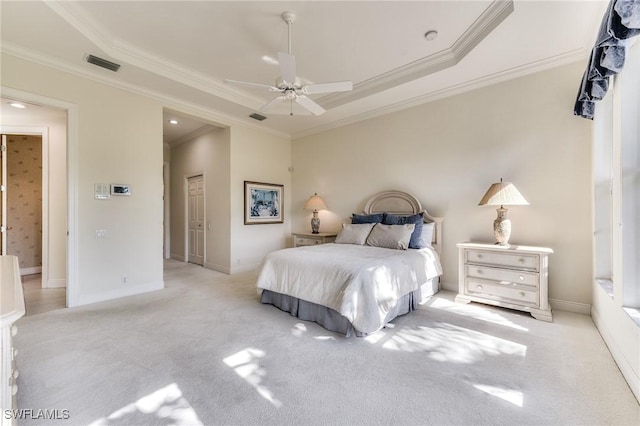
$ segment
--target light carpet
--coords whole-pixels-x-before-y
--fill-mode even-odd
[[[189,264],[169,260],[165,263],[165,290],[77,308],[58,310],[20,319],[18,325],[19,408],[34,411],[18,422],[22,425],[155,424],[256,425],[398,424],[463,425],[639,425],[640,408],[589,317],[555,310],[553,323],[540,322],[524,313],[477,304],[455,305],[452,292],[440,292],[416,311],[395,320],[393,325],[367,338],[346,338],[259,302],[255,286],[255,272],[229,276]],[[70,418],[58,420],[34,418],[47,413]]]

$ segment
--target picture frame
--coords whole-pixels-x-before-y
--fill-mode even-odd
[[[284,223],[284,185],[250,181],[244,181],[244,225]]]

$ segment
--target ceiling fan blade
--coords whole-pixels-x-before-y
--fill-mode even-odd
[[[259,111],[266,111],[269,109],[287,99],[286,98],[283,94],[283,96],[279,96],[273,99],[259,109]]]
[[[287,83],[292,84],[295,82],[296,76],[296,65],[295,56],[282,52],[278,52],[278,58],[280,66],[282,79]]]
[[[323,83],[307,85],[302,88],[303,93],[308,94],[326,93],[333,92],[341,92],[350,91],[353,89],[353,85],[351,81],[343,81],[341,82]]]
[[[241,81],[229,79],[225,79],[224,82],[229,84],[233,84],[250,86],[255,87],[266,88],[270,91],[281,91],[280,89],[274,86],[256,83]]]
[[[296,97],[295,101],[315,115],[320,115],[327,111],[318,104],[306,96],[300,95]]]

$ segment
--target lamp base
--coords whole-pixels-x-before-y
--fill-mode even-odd
[[[313,210],[313,216],[311,220],[311,224],[312,232],[313,234],[317,234],[319,233],[320,219],[319,219],[317,210]]]
[[[501,206],[501,207],[497,209],[497,217],[494,221],[493,226],[494,232],[494,236],[496,240],[496,245],[509,246],[508,242],[510,237],[511,231],[511,221],[506,217],[507,213],[507,209]]]

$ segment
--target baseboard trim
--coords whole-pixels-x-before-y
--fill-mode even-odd
[[[66,283],[67,283],[66,279],[49,279],[44,288],[66,288]]]
[[[217,264],[208,262],[205,262],[204,266],[205,268],[213,270],[227,274],[230,274],[230,270],[229,267],[222,265]]]
[[[21,276],[28,275],[38,274],[42,273],[42,269],[41,265],[36,267],[32,267],[22,268],[20,270],[20,274]]]
[[[144,293],[164,289],[164,281],[159,282],[156,282],[126,287],[104,292],[79,296],[77,306],[100,302]]]
[[[591,315],[592,305],[583,303],[576,302],[557,299],[549,299],[549,302],[552,308],[552,309],[569,312],[577,313],[585,315]]]
[[[253,264],[247,264],[231,268],[229,274],[233,275],[234,274],[251,271],[254,270],[260,266],[260,263],[257,263]]]
[[[183,262],[187,261],[186,260],[184,256],[178,254],[172,253],[170,256],[171,259]]]
[[[640,402],[640,378],[636,373],[618,346],[615,340],[603,321],[595,307],[591,307],[591,317],[614,360],[630,388],[636,399]]]

